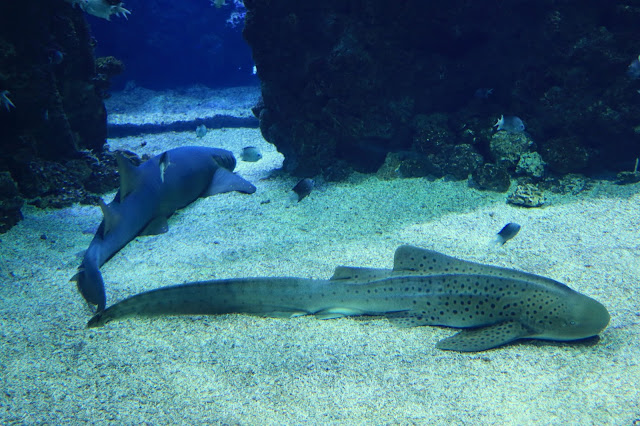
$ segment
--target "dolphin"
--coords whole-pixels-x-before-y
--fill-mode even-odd
[[[465,352],[483,351],[525,338],[561,341],[577,340],[597,335],[608,325],[610,317],[606,308],[595,300],[573,290],[561,283],[544,277],[515,270],[460,260],[434,251],[403,245],[396,250],[393,270],[339,266],[329,280],[320,280],[290,277],[225,279],[190,283],[160,288],[132,296],[95,315],[88,323],[89,328],[102,326],[111,321],[133,316],[149,316],[183,314],[192,315],[240,313],[278,317],[313,315],[321,319],[363,315],[384,316],[397,325],[405,327],[429,325],[462,328],[460,332],[437,343],[438,349]]]
[[[172,149],[152,158],[136,167],[120,153],[115,153],[120,176],[120,188],[112,202],[107,205],[101,201],[100,205],[104,217],[94,237],[84,255],[83,261],[71,281],[76,281],[78,289],[87,302],[97,306],[97,311],[102,311],[106,305],[106,298],[103,280],[99,268],[136,236],[158,234],[168,231],[167,219],[176,211],[188,205],[198,198],[231,191],[237,191],[250,194],[256,191],[255,186],[232,172],[236,164],[236,160],[232,153],[222,149],[192,146]]]

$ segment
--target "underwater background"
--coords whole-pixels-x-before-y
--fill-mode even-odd
[[[318,3],[283,0],[126,0],[32,0],[0,4],[0,236],[0,402],[0,424],[84,423],[221,424],[636,424],[640,422],[640,307],[638,302],[640,267],[640,28],[640,1],[434,1],[330,0]],[[198,199],[169,217],[167,233],[134,237],[100,268],[109,305],[143,291],[186,282],[228,278],[292,276],[327,280],[339,265],[392,269],[394,249],[407,243],[466,260],[510,268],[554,279],[601,302],[612,316],[608,327],[597,337],[575,342],[524,340],[479,353],[442,352],[434,345],[455,331],[436,327],[396,328],[385,318],[319,320],[312,317],[277,319],[238,315],[132,318],[96,329],[85,328],[96,309],[84,301],[72,279],[103,219],[100,202],[110,203],[122,188],[115,152],[121,151],[136,165],[171,149],[193,145],[228,149],[238,160],[233,172],[257,186],[256,194],[225,193]],[[520,224],[520,232],[501,246],[495,236],[508,222]],[[312,182],[303,196],[291,190],[304,178]]]

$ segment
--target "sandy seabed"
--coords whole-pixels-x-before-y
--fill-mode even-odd
[[[91,330],[84,328],[92,314],[70,280],[80,262],[77,252],[86,249],[101,218],[98,207],[76,206],[61,210],[24,209],[25,219],[0,239],[0,369],[1,375],[0,424],[116,423],[127,424],[536,424],[631,425],[640,418],[640,184],[619,186],[603,181],[576,195],[550,196],[550,206],[534,210],[506,205],[504,195],[470,189],[466,182],[418,179],[380,180],[376,177],[355,175],[347,183],[322,183],[300,204],[292,200],[293,177],[269,177],[283,159],[254,129],[218,129],[198,140],[193,133],[175,133],[110,140],[111,149],[126,148],[141,154],[155,154],[179,145],[196,144],[228,148],[238,154],[245,145],[259,146],[265,158],[256,163],[239,162],[237,171],[259,188],[254,195],[230,193],[199,200],[171,217],[169,233],[134,240],[102,268],[109,304],[139,292],[171,284],[208,279],[253,276],[290,276],[329,278],[337,265],[391,267],[395,248],[405,243],[436,250],[463,259],[518,269],[556,279],[604,303],[611,313],[611,323],[598,340],[570,344],[527,340],[485,352],[467,354],[439,351],[434,344],[455,331],[439,327],[395,328],[386,319],[342,319],[322,321],[309,317],[286,320],[238,315],[129,319]],[[523,225],[519,234],[501,248],[489,248],[496,232],[509,221]]]

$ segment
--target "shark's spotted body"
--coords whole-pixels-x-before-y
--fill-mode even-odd
[[[148,235],[166,232],[168,228],[167,220],[175,211],[188,205],[198,198],[225,192],[234,191],[253,193],[256,188],[250,183],[232,172],[236,164],[235,158],[231,152],[221,149],[191,146],[172,149],[150,159],[137,167],[119,153],[116,154],[121,183],[120,188],[113,201],[109,205],[101,204],[104,218],[86,252],[77,274],[71,279],[76,281],[78,289],[88,303],[97,305],[98,311],[104,310],[106,303],[106,298],[103,280],[99,268],[130,241],[139,235]]]
[[[208,281],[161,288],[128,298],[110,307],[90,320],[88,327],[100,326],[110,321],[136,315],[245,313],[268,316],[294,316],[312,314],[322,319],[359,315],[383,315],[399,326],[435,325],[464,328],[461,332],[438,343],[437,347],[444,350],[477,351],[489,349],[522,338],[546,339],[564,341],[581,339],[597,335],[608,325],[609,315],[605,307],[598,302],[560,283],[544,277],[508,269],[459,260],[439,253],[410,246],[401,246],[396,251],[393,270],[346,267],[338,267],[330,280],[316,280],[300,278],[249,278]]]

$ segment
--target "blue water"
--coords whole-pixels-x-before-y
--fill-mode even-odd
[[[127,0],[123,6],[132,12],[127,19],[113,15],[110,22],[90,15],[86,16],[97,43],[96,56],[114,56],[125,63],[126,73],[113,79],[113,90],[122,89],[128,80],[134,80],[137,85],[152,89],[172,88],[200,84],[212,87],[244,86],[259,83],[252,71],[253,65],[250,49],[242,37],[243,21],[236,16],[244,9],[228,0],[226,6],[216,8],[207,0],[161,1]]]

